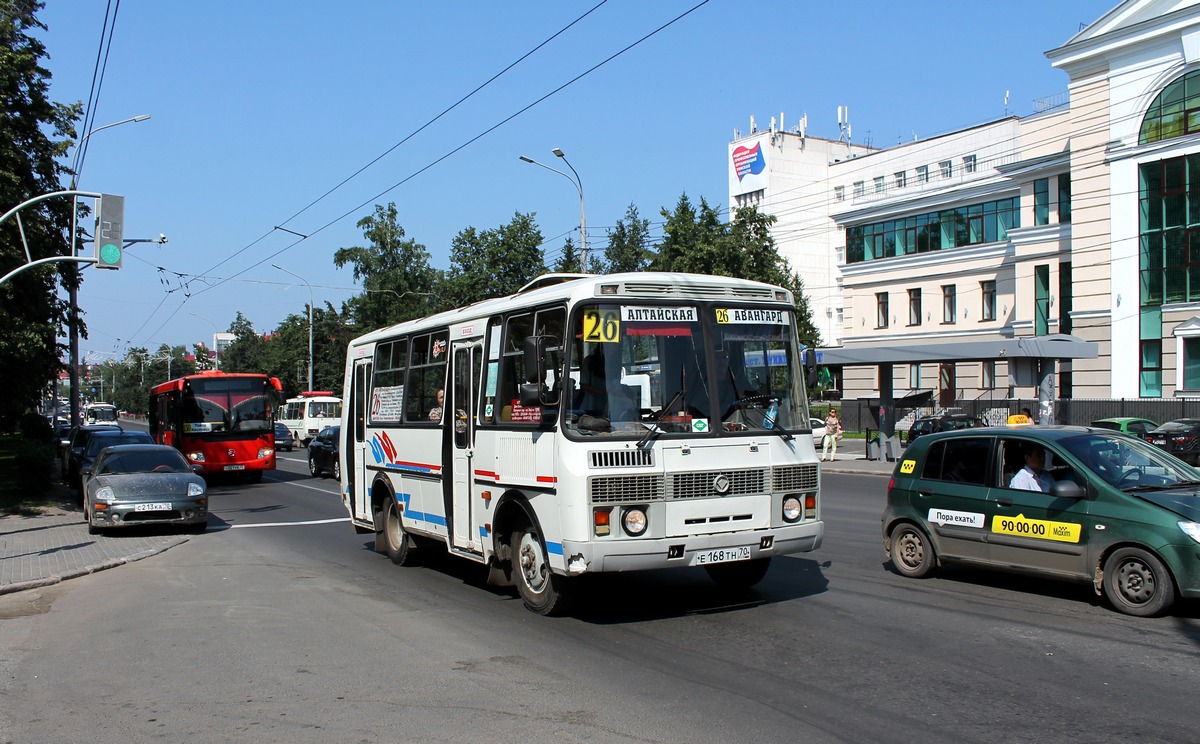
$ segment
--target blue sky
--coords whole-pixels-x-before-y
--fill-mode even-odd
[[[310,291],[276,263],[310,282],[317,306],[338,306],[356,291],[352,273],[332,265],[337,248],[365,244],[356,221],[394,200],[407,235],[428,247],[436,267],[447,268],[450,241],[463,228],[493,229],[519,212],[534,212],[553,258],[568,234],[578,242],[579,195],[566,179],[517,159],[521,155],[561,168],[551,149],[560,147],[583,180],[590,247],[597,249],[631,202],[659,228],[659,209],[672,206],[682,193],[727,208],[726,144],[754,115],[761,128],[782,111],[789,128],[807,113],[811,136],[837,138],[837,106],[849,106],[855,141],[885,146],[993,120],[1006,113],[1029,114],[1034,99],[1066,92],[1067,78],[1043,57],[1116,4],[1078,0],[946,3],[942,1],[816,3],[713,0],[470,144],[472,140],[693,7],[701,0],[610,0],[403,145],[392,148],[450,106],[588,11],[600,0],[428,3],[371,0],[338,4],[308,0],[172,2],[121,0],[92,128],[146,113],[153,118],[100,131],[90,138],[79,188],[126,196],[126,239],[168,237],[167,245],[135,245],[118,272],[88,271],[79,297],[91,334],[80,346],[96,362],[134,346],[191,345],[227,328],[239,310],[265,333],[291,313],[303,315]],[[108,0],[51,0],[42,13],[54,101],[88,101]],[[380,160],[318,202],[331,189],[381,155]],[[303,240],[274,226],[311,236]]]

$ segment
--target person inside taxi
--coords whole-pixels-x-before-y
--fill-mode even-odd
[[[1025,466],[1013,476],[1009,484],[1009,488],[1021,490],[1038,491],[1049,493],[1053,481],[1044,471],[1046,457],[1044,448],[1039,444],[1026,444],[1023,451],[1024,455]]]

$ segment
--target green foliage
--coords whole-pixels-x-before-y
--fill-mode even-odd
[[[425,246],[405,237],[405,232],[398,222],[398,211],[394,202],[386,206],[376,205],[373,214],[356,223],[363,233],[368,245],[339,248],[334,255],[335,267],[353,266],[354,278],[362,282],[365,292],[347,301],[344,311],[356,324],[357,334],[430,314],[437,306],[435,295],[442,274],[430,266],[430,255]]]
[[[616,226],[609,232],[605,258],[607,262],[606,273],[634,272],[647,270],[654,258],[654,253],[649,244],[650,239],[649,235],[650,221],[640,217],[637,207],[631,203],[628,207],[624,218],[617,221]]]
[[[56,104],[48,99],[50,74],[41,63],[46,54],[44,44],[29,32],[47,30],[35,15],[44,5],[36,0],[5,0],[0,3],[0,211],[5,211],[36,196],[61,190],[61,178],[67,171],[59,162],[68,152],[82,106]],[[5,331],[0,336],[0,375],[5,381],[5,395],[0,398],[0,426],[11,429],[22,412],[36,405],[47,382],[62,368],[59,359],[63,351],[55,339],[65,333],[67,305],[57,297],[58,272],[50,265],[26,271],[0,286],[0,317],[4,317]],[[19,215],[33,260],[67,253],[71,208],[68,199],[51,199],[24,208]],[[21,233],[13,217],[0,224],[0,266],[6,272],[26,262]],[[79,276],[73,264],[56,264],[66,283],[76,283]]]
[[[53,429],[45,417],[33,411],[29,411],[22,416],[19,423],[19,429],[23,437],[30,441],[49,443],[54,440]]]
[[[235,337],[222,357],[221,370],[227,372],[245,372],[260,373],[269,369],[267,342],[256,332],[252,323],[239,310],[230,328]],[[174,377],[181,376],[175,373]]]
[[[477,231],[473,226],[459,232],[452,241],[451,254],[451,268],[438,295],[444,301],[443,309],[465,306],[486,299],[505,296],[514,293],[530,281],[547,271],[541,249],[542,235],[535,222],[533,213],[524,214],[517,212],[509,223],[492,230]]]
[[[28,496],[44,493],[51,486],[51,472],[55,450],[53,445],[48,442],[23,438],[17,442],[15,449],[15,484],[19,492]]]

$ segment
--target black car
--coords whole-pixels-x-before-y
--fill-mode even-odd
[[[90,436],[84,449],[76,458],[76,465],[78,472],[78,476],[76,480],[69,483],[71,488],[82,491],[83,485],[90,476],[97,457],[105,447],[128,444],[154,444],[153,440],[147,432],[116,429],[109,431],[97,431]]]
[[[68,444],[63,449],[61,457],[61,475],[63,483],[75,488],[79,482],[79,466],[78,459],[83,453],[91,436],[96,432],[100,431],[121,432],[121,427],[114,425],[78,425],[73,428],[68,436]]]
[[[981,427],[987,425],[979,418],[964,414],[950,413],[919,417],[911,426],[908,433],[908,440],[910,444],[922,435],[944,431],[950,431],[969,428]]]
[[[1163,424],[1144,435],[1146,441],[1172,454],[1193,466],[1200,464],[1200,419],[1190,418],[1170,421]]]
[[[274,446],[276,450],[282,449],[288,452],[292,451],[295,445],[295,437],[285,424],[281,423],[276,423],[274,429]]]
[[[334,478],[339,480],[341,475],[339,458],[340,440],[340,426],[331,426],[323,429],[309,444],[308,464],[310,474],[316,478],[325,472],[331,473]]]

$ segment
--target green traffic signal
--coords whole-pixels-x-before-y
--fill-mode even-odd
[[[104,269],[120,269],[122,264],[124,196],[103,194],[100,199],[97,221],[96,242],[96,267]]]

